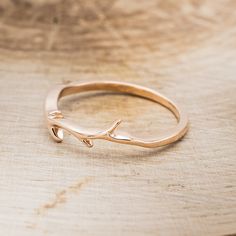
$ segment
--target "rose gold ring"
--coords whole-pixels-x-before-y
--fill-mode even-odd
[[[89,147],[93,147],[93,139],[102,139],[117,143],[135,145],[150,148],[158,147],[170,144],[182,138],[186,134],[188,127],[188,120],[186,114],[174,103],[170,100],[159,93],[151,89],[129,83],[109,81],[95,81],[92,82],[63,85],[59,85],[53,88],[48,94],[45,105],[47,124],[50,133],[55,141],[60,142],[63,140],[63,131],[73,135]],[[115,121],[112,126],[104,131],[97,130],[92,132],[87,131],[80,127],[77,123],[72,120],[65,118],[62,113],[58,108],[58,103],[59,99],[65,96],[86,91],[93,91],[96,90],[104,90],[120,92],[138,96],[155,102],[167,108],[173,113],[179,123],[173,128],[164,133],[160,133],[155,140],[145,140],[127,135],[117,134],[116,130],[122,120]]]

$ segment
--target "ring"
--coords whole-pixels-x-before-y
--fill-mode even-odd
[[[186,133],[188,129],[188,119],[184,111],[179,108],[175,103],[159,93],[151,89],[129,83],[110,81],[93,81],[95,82],[77,83],[73,83],[65,85],[57,85],[50,91],[46,99],[45,107],[47,126],[52,137],[55,141],[59,142],[63,141],[63,131],[73,135],[87,146],[92,148],[94,139],[101,139],[118,143],[140,146],[150,148],[158,147],[170,144],[182,138]],[[69,95],[86,91],[93,91],[95,90],[100,90],[120,92],[138,96],[155,102],[165,107],[171,111],[177,119],[178,123],[175,127],[163,133],[160,133],[155,140],[145,140],[127,135],[116,134],[116,131],[122,120],[115,121],[109,128],[104,131],[99,130],[91,132],[85,130],[72,120],[65,118],[62,113],[58,108],[58,101],[63,97]]]

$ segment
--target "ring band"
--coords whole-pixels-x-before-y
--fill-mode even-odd
[[[53,88],[49,93],[46,99],[45,107],[48,130],[55,141],[60,142],[63,140],[63,131],[73,135],[89,147],[93,147],[93,140],[98,139],[102,139],[117,143],[135,145],[150,148],[158,147],[170,144],[182,138],[186,134],[188,127],[188,120],[184,111],[180,109],[177,105],[170,100],[159,93],[151,89],[129,83],[109,81],[93,81],[95,82],[79,83],[73,83],[65,85],[59,85]],[[104,90],[120,92],[138,96],[155,102],[169,109],[175,116],[178,122],[177,126],[164,133],[159,134],[155,140],[142,140],[142,139],[125,135],[120,135],[115,132],[122,120],[116,120],[112,126],[104,131],[99,131],[89,132],[78,126],[77,123],[64,117],[62,113],[58,108],[58,103],[59,99],[65,96],[86,91],[93,91],[95,90]]]

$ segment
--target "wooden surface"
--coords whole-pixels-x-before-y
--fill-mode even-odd
[[[236,233],[236,31],[236,2],[232,0],[182,0],[178,1],[166,0],[129,0],[76,0],[0,0],[0,119],[1,123],[0,144],[0,235],[57,235],[130,235],[232,235]],[[66,137],[65,142],[61,144],[54,143],[49,136],[44,123],[43,106],[48,89],[57,83],[66,83],[70,81],[87,81],[108,79],[137,83],[157,90],[175,100],[187,110],[190,120],[190,131],[182,141],[166,148],[150,150],[109,143],[104,141],[96,142],[94,149],[89,149],[71,137]],[[64,100],[60,105],[65,114],[72,117],[85,127],[103,128],[119,117],[124,120],[122,129],[141,136],[151,136],[174,125],[175,121],[169,112],[155,104],[134,97],[94,94],[87,96],[76,96]]]

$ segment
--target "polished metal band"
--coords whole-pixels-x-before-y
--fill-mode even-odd
[[[73,135],[89,147],[93,147],[93,139],[102,139],[123,144],[128,144],[151,148],[163,146],[174,142],[183,137],[187,131],[188,127],[188,120],[186,114],[174,103],[170,100],[154,90],[146,88],[142,86],[136,85],[130,83],[109,81],[93,81],[95,82],[80,83],[76,83],[65,85],[59,85],[53,88],[49,93],[47,97],[45,106],[47,123],[49,131],[55,141],[60,142],[63,140],[63,130]],[[155,140],[144,140],[126,135],[120,135],[115,132],[118,126],[121,122],[121,120],[116,120],[112,126],[104,131],[87,131],[82,128],[75,122],[64,117],[58,107],[58,103],[59,99],[65,96],[86,91],[93,91],[95,90],[100,90],[121,92],[130,94],[145,98],[160,104],[170,110],[175,116],[178,122],[176,127],[158,135]]]

